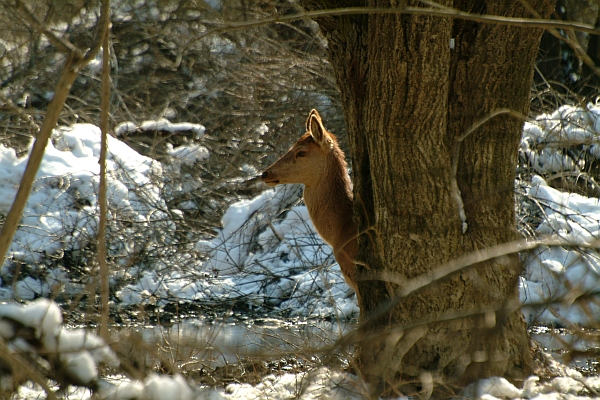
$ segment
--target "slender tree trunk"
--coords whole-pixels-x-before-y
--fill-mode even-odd
[[[110,0],[104,0],[103,4],[104,10],[102,11],[108,15],[103,21],[105,25],[104,34],[102,41],[102,52],[101,99],[101,116],[100,120],[101,136],[101,146],[99,158],[100,170],[100,175],[98,197],[99,211],[100,211],[97,236],[98,249],[97,254],[97,258],[99,266],[101,302],[100,312],[99,334],[107,343],[110,342],[109,325],[109,316],[110,312],[109,305],[110,286],[109,285],[109,269],[107,261],[106,246],[107,203],[107,190],[106,161],[108,146],[110,104],[110,88],[111,84],[110,73],[110,15]]]
[[[408,279],[430,275],[437,266],[462,255],[516,239],[513,186],[518,145],[523,121],[505,115],[496,117],[468,136],[461,144],[456,177],[468,226],[464,234],[451,165],[458,140],[477,120],[502,107],[527,115],[534,62],[542,30],[426,16],[370,14],[357,16],[324,18],[318,21],[328,40],[331,58],[340,87],[352,156],[356,218],[359,229],[359,259],[365,266],[366,281],[359,282],[364,339],[357,348],[357,367],[375,395],[430,394],[434,385],[438,397],[452,392],[452,385],[462,385],[484,376],[499,375],[514,379],[526,378],[532,367],[526,328],[520,311],[514,308],[518,300],[517,284],[520,266],[516,255],[481,263],[437,281],[397,301],[402,285],[391,283],[384,276],[389,273]],[[517,17],[533,17],[519,1],[469,0],[441,2],[463,11]],[[353,6],[392,7],[387,1],[353,2],[304,1],[307,9]],[[528,3],[545,18],[552,12],[554,0],[535,0]]]

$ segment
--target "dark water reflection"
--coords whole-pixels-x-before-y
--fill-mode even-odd
[[[542,350],[552,355],[555,360],[566,365],[576,369],[586,375],[597,375],[600,371],[600,331],[593,329],[570,330],[566,329],[556,329],[543,326],[533,327],[530,331],[532,339],[538,342]]]
[[[335,323],[323,321],[286,321],[275,319],[264,319],[251,323],[237,322],[221,322],[196,319],[183,321],[168,327],[158,326],[128,329],[119,333],[115,344],[126,357],[135,359],[132,363],[137,367],[155,368],[166,364],[183,365],[207,367],[211,369],[228,364],[233,364],[249,358],[256,359],[272,360],[278,357],[319,357],[319,353],[330,346],[343,335],[356,327],[356,322],[345,322]]]
[[[133,328],[122,331],[115,336],[115,344],[122,356],[130,360],[136,368],[154,369],[163,367],[168,370],[170,365],[180,368],[192,369],[205,368],[212,369],[250,359],[259,360],[275,360],[279,358],[301,358],[319,363],[317,359],[343,335],[356,328],[356,322],[341,321],[336,323],[314,320],[294,321],[263,318],[252,322],[191,319],[183,321],[168,327],[154,326]],[[532,339],[538,342],[543,351],[551,354],[555,360],[572,367],[587,375],[600,373],[600,331],[584,330],[576,333],[563,329],[555,329],[541,326],[530,329]],[[346,360],[352,357],[348,352]],[[340,359],[346,358],[342,354]]]

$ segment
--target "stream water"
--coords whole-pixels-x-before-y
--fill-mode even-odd
[[[555,360],[576,369],[586,375],[597,375],[600,371],[600,331],[593,329],[582,329],[577,331],[564,329],[556,329],[543,326],[538,326],[530,329],[531,338],[539,343],[542,350],[552,355]]]
[[[138,358],[132,363],[138,366],[143,364],[148,367],[167,361],[180,365],[191,363],[212,369],[229,364],[234,364],[246,359],[272,359],[302,356],[310,359],[313,355],[331,345],[345,333],[356,327],[356,322],[346,322],[334,323],[323,321],[286,321],[275,319],[263,319],[253,323],[192,320],[186,320],[168,327],[154,326],[125,329],[115,337],[115,343],[122,354],[131,355],[126,358]]]
[[[265,318],[248,323],[238,321],[232,322],[197,320],[186,320],[168,327],[155,326],[129,329],[117,338],[118,344],[125,353],[129,351],[137,356],[144,355],[146,360],[139,360],[137,364],[143,363],[150,367],[166,357],[172,362],[179,365],[183,363],[200,364],[211,369],[228,364],[234,364],[246,359],[270,359],[303,356],[308,358],[331,345],[343,335],[357,327],[356,322],[341,322],[335,323],[315,320],[291,321]],[[597,331],[587,330],[576,333],[571,331],[541,327],[535,327],[530,330],[532,339],[538,342],[543,351],[550,353],[555,359],[577,369],[585,374],[597,374],[600,370],[598,355],[600,347],[599,340],[600,335]],[[570,358],[570,351],[578,352],[576,357]],[[144,351],[140,351],[140,345]]]

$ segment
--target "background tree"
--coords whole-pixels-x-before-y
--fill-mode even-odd
[[[322,18],[317,21],[328,40],[330,55],[340,88],[354,172],[355,215],[361,234],[359,258],[371,278],[359,283],[362,300],[365,338],[357,350],[358,367],[377,395],[413,394],[428,389],[434,381],[446,384],[469,382],[484,376],[499,375],[517,379],[527,376],[533,368],[523,316],[515,308],[519,261],[516,255],[474,265],[414,292],[382,314],[382,307],[398,297],[405,286],[392,283],[385,276],[394,275],[407,280],[432,274],[438,265],[465,254],[516,239],[513,187],[514,169],[523,121],[507,115],[498,116],[465,138],[460,149],[456,179],[460,192],[453,186],[452,159],[459,139],[476,121],[503,107],[527,115],[534,60],[543,30],[428,16],[377,14]],[[440,2],[469,13],[517,17],[550,16],[554,1],[468,1]],[[422,2],[389,2],[303,1],[307,9],[329,9],[352,6],[392,7],[419,6]],[[463,231],[458,198],[462,198],[468,230]]]

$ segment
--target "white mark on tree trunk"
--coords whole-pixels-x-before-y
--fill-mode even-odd
[[[468,225],[466,215],[464,208],[464,205],[461,193],[456,180],[456,176],[453,176],[452,180],[452,184],[453,194],[458,207],[459,216],[461,221],[461,228],[463,235],[468,231]]]
[[[462,233],[465,234],[468,229],[467,219],[461,192],[458,186],[457,179],[458,160],[460,153],[460,148],[463,140],[485,123],[495,117],[499,115],[507,114],[512,117],[526,121],[527,117],[520,113],[507,108],[503,108],[494,111],[473,124],[467,131],[457,138],[452,161],[452,174],[451,176],[452,194],[457,204],[461,226]]]

